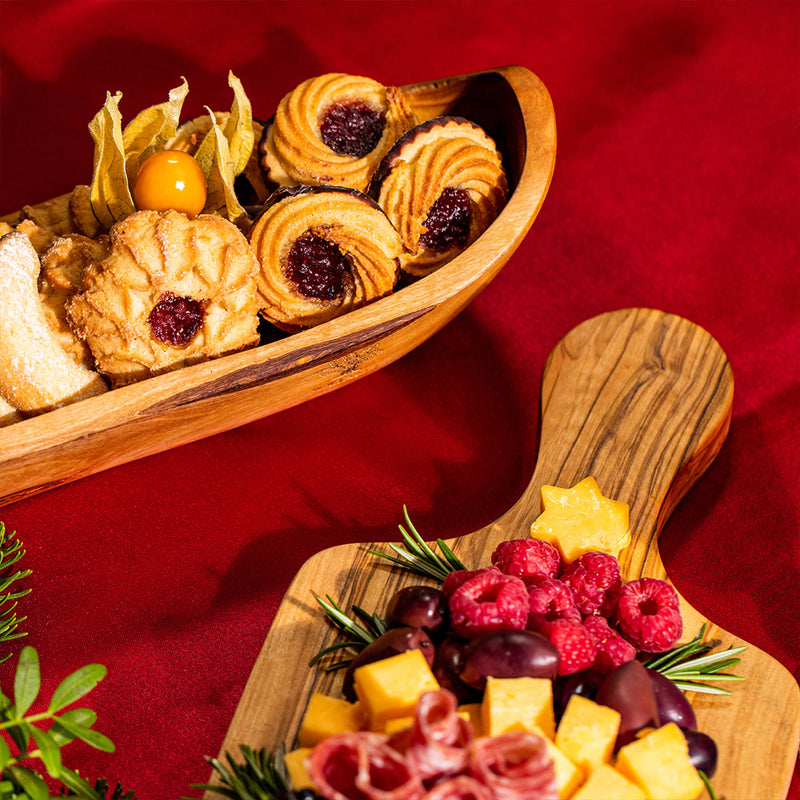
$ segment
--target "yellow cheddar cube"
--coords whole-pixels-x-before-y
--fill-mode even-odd
[[[617,756],[616,766],[619,771],[637,784],[650,800],[694,800],[704,791],[704,785],[690,759],[686,740],[676,723],[668,723],[621,748]]]
[[[638,786],[608,764],[604,764],[593,771],[588,779],[572,797],[572,800],[647,800],[646,795]]]
[[[558,795],[559,800],[569,800],[584,780],[583,772],[575,765],[567,757],[552,741],[539,730],[533,731],[540,735],[546,743],[548,751],[553,761]]]
[[[472,724],[474,735],[477,737],[483,735],[482,716],[482,703],[469,703],[460,705],[458,709],[459,714]]]
[[[345,731],[355,731],[363,728],[366,720],[363,708],[357,703],[351,703],[343,699],[318,693],[313,693],[310,698],[299,729],[298,740],[300,745],[306,747],[312,747],[324,739],[337,733]]]
[[[484,735],[495,736],[511,730],[522,728],[527,730],[540,729],[547,738],[552,740],[555,734],[555,722],[553,706],[552,683],[551,679],[526,677],[512,678],[496,678],[488,677],[481,709],[482,728]]]
[[[555,738],[555,744],[567,757],[587,775],[593,770],[601,765],[610,761],[619,729],[621,715],[615,710],[599,704],[583,696],[574,694],[570,698],[558,726]]]
[[[286,753],[284,759],[291,787],[295,791],[299,791],[303,789],[315,789],[305,765],[305,760],[312,748],[308,747],[301,747]]]
[[[371,730],[382,731],[388,719],[412,716],[417,700],[424,692],[438,690],[440,687],[423,654],[415,649],[381,660],[361,666],[354,671],[354,686],[357,697],[365,709]]]
[[[629,508],[626,503],[610,499],[603,496],[594,478],[588,477],[569,489],[545,485],[541,490],[543,511],[532,523],[530,533],[533,538],[545,540],[556,546],[565,562],[570,563],[586,552],[593,551],[602,551],[618,557],[620,552],[630,543]]]

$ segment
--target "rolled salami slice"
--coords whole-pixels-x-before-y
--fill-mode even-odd
[[[423,693],[417,703],[413,727],[391,738],[388,744],[404,754],[411,768],[427,783],[468,771],[470,749],[474,739],[473,729],[469,722],[458,714],[456,696],[447,689]]]
[[[449,779],[437,785],[424,795],[423,800],[494,800],[494,796],[489,788],[472,777],[465,775],[460,775]]]
[[[490,788],[496,800],[557,800],[558,796],[554,765],[544,740],[535,734],[525,731],[516,731],[493,737],[479,737],[474,744],[471,772],[476,779]]]
[[[318,793],[326,800],[422,800],[425,790],[419,777],[413,773],[401,755],[388,746],[385,736],[367,732],[346,732],[329,737],[315,747],[310,754],[308,762],[309,775]]]

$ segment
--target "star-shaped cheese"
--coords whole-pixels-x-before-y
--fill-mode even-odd
[[[541,490],[543,511],[531,525],[531,537],[551,542],[558,549],[564,562],[570,563],[584,553],[591,551],[602,551],[618,557],[620,552],[630,543],[629,516],[629,507],[626,503],[610,499],[603,496],[594,478],[588,477],[568,489],[545,485]]]

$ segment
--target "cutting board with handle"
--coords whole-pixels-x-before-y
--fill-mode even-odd
[[[518,502],[493,524],[448,542],[467,567],[485,566],[499,541],[528,535],[530,523],[541,512],[540,489],[545,484],[570,487],[586,477],[594,476],[604,496],[629,503],[632,542],[620,556],[623,578],[667,577],[656,540],[672,510],[713,461],[726,438],[731,418],[733,379],[727,356],[709,333],[683,318],[657,310],[634,308],[614,311],[589,319],[566,335],[549,356],[542,379],[540,439],[536,467],[528,488]],[[388,549],[384,543],[338,545],[313,555],[298,572],[278,610],[239,703],[219,755],[238,755],[240,744],[273,750],[283,745],[291,749],[308,697],[313,692],[338,693],[342,674],[306,667],[313,654],[342,637],[327,621],[314,596],[331,595],[345,610],[355,605],[380,614],[390,596],[400,587],[421,579],[368,552]],[[713,783],[717,795],[728,800],[781,800],[788,792],[800,734],[800,689],[790,673],[772,657],[720,628],[681,598],[684,632],[682,641],[689,641],[706,622],[706,640],[722,647],[748,645],[734,671],[745,678],[728,696],[690,694],[700,729],[713,737],[719,749],[719,764]]]

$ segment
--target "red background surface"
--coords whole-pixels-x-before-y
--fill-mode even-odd
[[[458,535],[490,523],[518,499],[534,468],[540,375],[548,353],[571,328],[595,314],[627,306],[652,306],[687,317],[710,331],[730,357],[736,382],[732,431],[716,462],[673,514],[660,541],[669,574],[688,601],[717,623],[771,654],[797,677],[800,670],[800,519],[798,435],[800,424],[800,5],[796,2],[152,2],[11,2],[1,1],[0,212],[52,197],[90,179],[93,147],[86,126],[109,92],[123,91],[123,117],[161,100],[186,75],[190,90],[183,117],[230,106],[227,69],[241,77],[257,116],[268,116],[282,95],[304,79],[330,70],[364,74],[394,85],[519,63],[539,74],[553,95],[559,130],[558,162],[549,196],[532,231],[500,275],[466,311],[425,345],[392,366],[335,393],[239,429],[121,467],[0,509],[0,519],[25,542],[33,592],[22,604],[28,643],[39,650],[46,693],[69,672],[90,661],[106,664],[109,675],[88,698],[118,752],[107,756],[74,744],[64,757],[90,779],[107,775],[147,800],[192,794],[189,783],[208,779],[204,755],[215,756],[281,597],[303,560],[324,546],[350,541],[395,540],[404,502],[420,530],[432,537]],[[7,690],[16,658],[0,667],[3,688]]]

